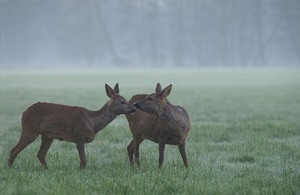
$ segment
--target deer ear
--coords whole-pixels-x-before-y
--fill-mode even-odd
[[[172,88],[172,84],[171,84],[168,86],[164,89],[163,88],[163,92],[162,90],[161,93],[159,95],[161,99],[166,98],[171,92]]]
[[[161,91],[161,84],[159,83],[158,82],[155,90],[156,93],[160,93]]]
[[[108,97],[112,98],[113,95],[115,95],[115,92],[109,85],[105,84],[106,93]]]
[[[118,83],[117,83],[114,88],[114,92],[117,94],[119,94],[119,87]]]

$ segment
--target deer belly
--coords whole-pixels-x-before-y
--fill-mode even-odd
[[[145,139],[151,140],[152,141],[158,143],[158,132],[156,130],[152,130],[155,128],[140,128],[139,131],[140,135]]]
[[[182,136],[174,135],[164,135],[166,136],[161,136],[160,135],[159,140],[162,142],[166,144],[173,145],[178,145],[182,143],[183,139],[183,137]]]
[[[48,137],[60,140],[61,141],[66,141],[73,142],[74,139],[72,135],[68,133],[62,132],[64,131],[61,131],[57,132],[44,132],[43,135],[46,135]]]
[[[74,142],[74,137],[72,131],[69,127],[66,127],[62,126],[62,127],[54,125],[48,125],[50,124],[42,126],[41,130],[41,134],[51,138],[57,139],[63,141],[63,140],[65,141]]]

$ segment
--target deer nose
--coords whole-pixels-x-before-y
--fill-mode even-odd
[[[133,106],[130,112],[131,114],[136,112],[137,109]]]
[[[141,109],[140,105],[138,103],[134,103],[134,108],[137,109]]]

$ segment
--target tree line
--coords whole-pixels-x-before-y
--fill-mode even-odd
[[[300,1],[296,0],[200,0],[117,0],[113,1],[99,0],[49,0],[45,1],[33,0],[1,1],[1,30],[0,60],[1,66],[46,67],[58,67],[64,65],[72,67],[101,67],[105,66],[128,67],[199,67],[206,66],[210,67],[233,66],[300,66],[300,11]]]

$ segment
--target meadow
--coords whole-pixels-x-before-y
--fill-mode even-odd
[[[251,68],[247,69],[186,69],[164,70],[124,70],[66,71],[11,71],[1,72],[0,83],[0,140],[0,194],[151,194],[300,194],[300,69],[266,69]],[[132,139],[125,116],[120,116],[99,133],[93,142],[86,145],[87,167],[83,170],[79,170],[79,159],[75,144],[67,142],[55,140],[50,148],[46,159],[49,169],[44,170],[36,157],[40,144],[40,138],[23,150],[17,157],[12,168],[8,168],[7,160],[11,148],[18,142],[20,134],[20,118],[23,111],[32,104],[39,101],[81,106],[93,110],[99,110],[108,100],[104,87],[105,82],[112,86],[118,82],[120,86],[120,94],[129,100],[132,95],[140,93],[153,93],[157,82],[161,83],[163,87],[173,83],[172,92],[168,99],[171,103],[185,107],[190,114],[191,128],[186,147],[189,164],[189,168],[184,168],[177,146],[166,146],[163,168],[158,169],[158,144],[146,140],[141,144],[140,153],[141,166],[132,168],[128,160],[126,147]]]

